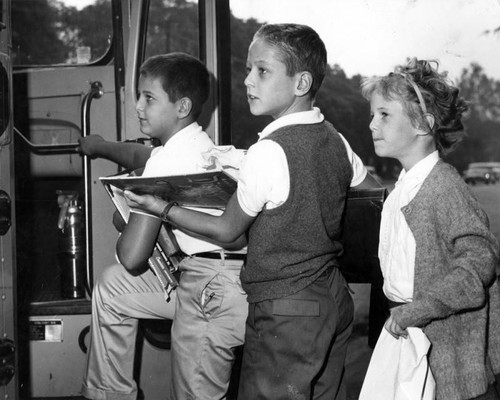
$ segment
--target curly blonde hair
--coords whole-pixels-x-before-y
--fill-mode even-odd
[[[459,89],[451,83],[447,76],[447,72],[438,72],[439,63],[435,60],[419,60],[415,58],[408,58],[406,64],[397,66],[394,71],[383,77],[378,76],[363,79],[361,83],[361,91],[364,98],[369,99],[374,92],[378,93],[388,100],[395,101],[401,101],[413,126],[430,132],[434,137],[438,151],[443,155],[453,150],[466,134],[461,120],[469,108],[467,103],[459,94]],[[434,118],[434,123],[432,127],[428,124],[425,114],[431,114]],[[420,104],[423,99],[424,104]]]

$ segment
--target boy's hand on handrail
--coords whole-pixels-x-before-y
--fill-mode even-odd
[[[78,139],[79,146],[77,147],[77,151],[81,154],[87,155],[92,158],[98,157],[100,153],[100,149],[102,145],[105,141],[100,135],[94,134],[88,136],[82,137]]]

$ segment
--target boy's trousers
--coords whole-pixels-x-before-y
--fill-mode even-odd
[[[354,305],[346,282],[338,269],[334,268],[324,273],[315,282],[299,292],[283,298],[250,304],[246,327],[245,342],[239,389],[238,400],[273,400],[298,399],[303,400],[314,399],[343,400],[347,397],[343,378],[347,344],[352,328]]]
[[[84,376],[82,395],[91,399],[135,400],[137,396],[137,386],[133,378],[133,368],[138,321],[142,318],[174,319],[172,330],[172,378],[166,371],[164,379],[171,379],[172,400],[225,398],[234,357],[233,349],[243,343],[244,327],[248,305],[239,281],[239,277],[242,261],[226,261],[188,257],[182,261],[180,285],[173,293],[171,300],[167,304],[159,281],[150,270],[139,276],[132,276],[119,264],[108,267],[97,282],[93,291],[91,333],[86,370]]]

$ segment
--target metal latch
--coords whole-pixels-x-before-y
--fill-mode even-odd
[[[0,189],[0,236],[5,235],[8,231],[11,225],[11,201],[9,195],[4,191]]]

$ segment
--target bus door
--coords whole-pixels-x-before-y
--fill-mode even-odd
[[[222,132],[230,132],[226,104],[230,98],[228,58],[222,59],[218,50],[221,45],[228,46],[229,9],[227,0],[87,0],[83,1],[21,0],[1,0],[3,22],[10,3],[12,20],[8,29],[1,29],[2,97],[13,94],[11,103],[3,102],[0,143],[0,230],[7,231],[0,236],[2,288],[2,334],[14,344],[17,364],[13,369],[15,373],[7,386],[11,398],[18,399],[79,396],[89,337],[92,287],[103,268],[115,262],[115,245],[118,234],[112,224],[114,206],[98,178],[118,173],[120,168],[109,160],[84,158],[77,152],[78,138],[91,134],[100,134],[105,140],[116,141],[142,139],[135,111],[137,70],[145,58],[155,54],[183,51],[199,57],[214,75],[212,93],[202,125],[216,143],[227,144],[228,140],[221,140]],[[169,350],[146,343],[139,350],[137,379],[146,398],[157,398],[169,389]],[[7,33],[12,35],[12,47],[7,46]],[[12,90],[8,91],[10,80],[12,64]]]
[[[15,278],[17,293],[17,354],[20,362],[16,374],[20,398],[66,396],[77,395],[80,390],[90,318],[90,300],[95,265],[108,265],[114,261],[114,245],[117,235],[111,224],[113,207],[103,191],[93,189],[99,185],[99,176],[117,173],[117,166],[103,161],[91,162],[77,153],[77,142],[80,137],[94,133],[105,133],[116,141],[120,127],[123,60],[121,22],[123,17],[120,2],[102,1],[77,8],[61,2],[41,0],[11,1],[13,86],[13,122],[8,157],[1,157],[3,175],[5,162],[10,164],[16,195],[12,210],[16,210],[11,232],[15,239]]]

